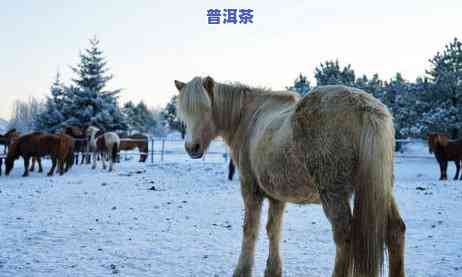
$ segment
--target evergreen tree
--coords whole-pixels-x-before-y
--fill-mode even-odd
[[[59,72],[58,72],[54,81],[51,86],[50,91],[51,96],[48,96],[46,99],[44,110],[43,112],[39,113],[35,119],[35,129],[44,131],[53,132],[60,127],[60,125],[65,119],[63,112],[64,105],[65,101],[65,92],[64,85],[61,80]]]
[[[84,90],[92,90],[100,94],[107,84],[107,82],[113,78],[113,75],[108,74],[107,63],[104,58],[103,53],[99,46],[100,42],[98,39],[94,38],[89,40],[91,46],[87,49],[85,49],[83,53],[80,53],[80,63],[75,67],[70,67],[77,76],[78,77],[73,79],[76,86]]]
[[[125,103],[123,108],[123,112],[126,116],[128,125],[130,130],[132,130],[143,133],[153,133],[157,127],[157,123],[156,116],[152,110],[148,109],[147,105],[142,101],[136,105],[131,101]]]
[[[299,77],[294,81],[294,85],[290,87],[287,87],[288,90],[294,91],[298,93],[302,96],[307,95],[311,88],[310,83],[307,79],[308,78],[300,73]]]
[[[53,131],[66,126],[75,126],[84,127],[90,125],[95,125],[105,131],[120,130],[127,130],[126,120],[118,105],[118,96],[120,90],[109,91],[105,90],[107,83],[112,77],[108,72],[107,64],[100,49],[98,40],[95,38],[90,40],[90,47],[84,50],[80,55],[80,62],[77,66],[72,68],[77,77],[73,79],[74,85],[64,87],[59,79],[59,74],[51,89],[51,97],[47,97],[46,110],[37,118],[37,128],[42,130]]]
[[[184,123],[178,118],[177,111],[177,99],[178,95],[174,95],[171,99],[162,112],[162,116],[167,122],[171,130],[175,130],[181,133],[182,138],[184,139],[186,131],[186,127]]]
[[[456,37],[453,41],[446,45],[442,52],[438,52],[433,58],[429,60],[431,64],[431,68],[427,73],[432,83],[431,96],[432,94],[431,109],[426,115],[426,120],[429,126],[445,126],[444,128],[440,127],[438,131],[445,131],[449,133],[451,137],[456,138],[460,134],[459,130],[462,126],[462,44]]]
[[[315,70],[315,78],[318,86],[323,85],[332,85],[341,84],[349,86],[354,86],[355,82],[355,75],[354,71],[351,67],[351,65],[341,68],[338,59],[334,61],[327,61],[323,64],[322,62]]]

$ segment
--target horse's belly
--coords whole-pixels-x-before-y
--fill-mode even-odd
[[[263,191],[271,197],[282,201],[296,203],[320,203],[319,195],[315,181],[308,170],[304,158],[300,152],[294,147],[284,148],[283,146],[284,151],[270,152],[262,156],[256,167],[256,172],[259,185]]]

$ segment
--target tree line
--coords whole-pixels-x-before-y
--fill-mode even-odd
[[[357,76],[351,65],[341,66],[338,60],[321,63],[315,70],[314,75],[316,86],[323,85],[345,85],[362,89],[378,98],[386,105],[393,114],[397,138],[423,137],[429,132],[443,132],[449,134],[452,138],[456,138],[462,134],[460,130],[462,126],[462,43],[455,37],[454,40],[448,43],[429,60],[429,67],[423,72],[422,76],[413,81],[406,80],[400,72],[396,73],[390,80],[381,80],[378,74]],[[311,89],[311,85],[306,76],[300,74],[289,89],[304,95]]]
[[[394,117],[397,138],[423,137],[429,132],[444,132],[455,138],[461,135],[462,119],[462,43],[456,37],[430,59],[428,68],[414,81],[406,80],[402,74],[398,72],[388,80],[381,79],[378,74],[368,75],[357,75],[351,65],[342,66],[338,60],[325,61],[314,69],[315,84],[312,85],[306,75],[300,74],[287,89],[306,95],[313,86],[340,84],[359,88],[375,96],[388,106]],[[82,126],[95,125],[104,130],[133,131],[159,135],[165,131],[164,122],[171,129],[179,131],[184,137],[185,125],[177,118],[176,105],[177,94],[173,96],[162,110],[150,108],[142,101],[138,103],[128,102],[121,106],[118,99],[121,90],[107,90],[107,84],[113,77],[109,72],[99,41],[95,38],[90,40],[90,47],[81,53],[79,65],[71,68],[75,75],[70,84],[63,84],[58,73],[51,86],[50,93],[43,102],[33,98],[26,101],[17,101],[13,108],[13,116],[10,122],[10,127],[16,127],[22,131],[39,130],[53,132],[66,126]]]

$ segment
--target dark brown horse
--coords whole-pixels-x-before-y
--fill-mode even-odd
[[[5,156],[4,156],[7,152],[7,150],[12,141],[20,137],[20,133],[15,130],[14,128],[2,135],[0,133],[0,145],[3,145],[3,154],[0,154],[0,177],[2,174],[2,170],[3,162],[5,158]]]
[[[69,126],[64,129],[64,133],[74,138],[75,145],[74,150],[75,155],[74,156],[75,160],[75,164],[79,164],[79,152],[81,156],[81,159],[80,164],[84,164],[85,160],[89,163],[90,163],[90,157],[88,139],[86,135],[85,134],[85,129],[84,129],[77,127],[71,126]]]
[[[0,145],[3,145],[4,147],[4,153],[6,153],[8,147],[11,142],[20,137],[20,133],[15,129],[14,128],[10,130],[3,135],[0,135]]]
[[[429,148],[429,152],[434,154],[439,164],[440,168],[440,180],[447,180],[447,171],[448,161],[454,161],[456,168],[456,173],[453,180],[458,180],[459,176],[460,169],[462,157],[462,139],[453,140],[449,140],[448,135],[441,133],[428,133],[427,137],[428,141]],[[462,173],[461,175],[461,181],[462,179]]]
[[[149,144],[148,137],[142,134],[134,134],[134,135],[122,137],[120,140],[120,149],[118,149],[122,151],[127,150],[132,150],[136,148],[138,148],[140,155],[139,163],[140,162],[145,162],[147,158],[149,150]]]
[[[66,135],[54,135],[41,132],[35,132],[33,133],[27,134],[20,137],[11,144],[9,148],[5,163],[6,167],[6,175],[9,175],[14,165],[14,161],[21,156],[24,161],[24,172],[23,176],[28,176],[29,170],[29,162],[31,157],[38,158],[49,155],[52,161],[52,166],[47,176],[52,176],[57,165],[61,176],[65,170],[64,166],[71,156],[73,149],[73,139]]]

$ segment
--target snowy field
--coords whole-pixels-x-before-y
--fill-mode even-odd
[[[238,181],[226,181],[227,166],[222,156],[214,155],[204,160],[189,160],[184,154],[174,157],[167,155],[164,162],[140,164],[134,159],[116,164],[115,173],[104,172],[99,165],[98,170],[91,170],[89,166],[76,166],[65,176],[45,177],[45,174],[34,173],[28,178],[21,177],[23,166],[18,160],[10,177],[0,176],[0,276],[226,276],[230,276],[239,255],[243,210]],[[439,173],[436,161],[420,147],[409,147],[409,154],[400,154],[396,159],[396,175],[395,194],[407,227],[406,270],[409,277],[432,276],[462,276],[462,181],[438,181]],[[316,205],[303,206],[289,205],[286,211],[281,247],[284,260],[284,276],[329,276],[333,266],[334,248],[329,225],[320,207]],[[262,276],[267,254],[267,240],[262,223],[256,255],[255,276]],[[450,164],[449,176],[454,175],[454,166]],[[45,171],[50,166],[46,162]]]

